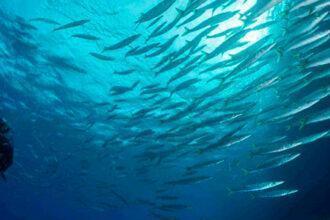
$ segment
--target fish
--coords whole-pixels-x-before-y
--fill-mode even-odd
[[[175,60],[170,61],[169,63],[164,66],[159,70],[156,73],[155,71],[155,76],[161,75],[160,74],[173,69],[177,67],[181,64],[188,60],[189,59],[189,55]]]
[[[284,0],[271,0],[269,1],[257,1],[257,3],[243,15],[247,17],[246,21],[252,22],[256,20],[256,19],[267,11],[271,9],[282,2]]]
[[[148,12],[142,13],[142,14],[139,18],[135,23],[138,24],[140,24],[151,20],[161,15],[167,11],[175,2],[175,0],[163,0],[160,2],[152,8],[147,11]]]
[[[156,31],[149,35],[148,40],[149,40],[155,37],[160,36],[168,32],[173,28],[175,27],[175,26],[181,18],[182,17],[182,13],[180,11],[175,18],[174,20],[169,23],[166,22],[161,28],[156,30]]]
[[[236,27],[230,28],[226,30],[219,33],[218,33],[211,35],[207,36],[207,38],[217,38],[225,36],[231,36],[242,29],[242,27],[238,27],[240,26]]]
[[[261,162],[261,163],[257,165],[255,169],[251,170],[246,170],[247,173],[253,173],[262,171],[278,167],[282,166],[294,160],[299,157],[300,157],[301,154],[299,153],[295,153],[293,154],[286,154],[274,157]]]
[[[303,103],[300,103],[293,106],[294,107],[290,109],[285,112],[284,113],[272,118],[271,120],[274,121],[283,119],[293,116],[310,108],[315,105],[323,99],[329,96],[330,94],[330,88],[325,88],[316,91],[306,97]]]
[[[199,169],[207,167],[214,165],[218,165],[224,162],[224,160],[214,159],[210,160],[208,160],[200,162],[190,166],[186,167],[186,168],[188,171],[193,170]]]
[[[148,52],[153,49],[158,47],[159,43],[152,43],[154,44],[150,44],[139,48],[134,48],[126,53],[125,57],[130,56],[134,56],[143,54]]]
[[[284,189],[282,190],[277,190],[266,192],[261,193],[263,194],[261,194],[256,195],[260,198],[274,198],[285,197],[296,193],[300,190],[296,189]]]
[[[206,55],[204,59],[204,61],[206,61],[218,56],[218,55],[223,54],[231,48],[233,47],[233,44],[238,43],[236,42],[242,38],[242,37],[246,35],[249,30],[250,29],[245,29],[238,32],[226,39],[224,43],[221,44],[212,51],[208,53],[205,53]]]
[[[236,134],[244,127],[242,126],[239,127],[230,131],[220,138],[215,142],[203,148],[198,149],[197,153],[200,154],[206,153],[207,152],[212,151],[215,149],[220,148],[228,144],[233,145],[231,144],[234,139]]]
[[[63,25],[53,29],[53,32],[61,30],[69,29],[81,26],[85,24],[90,22],[91,21],[87,19],[83,19],[83,20],[74,21]]]
[[[321,112],[316,113],[318,114],[314,114],[306,117],[308,118],[305,120],[303,120],[303,125],[308,125],[322,122],[330,120],[330,110],[328,109],[329,110],[325,110]]]
[[[188,1],[186,6],[185,9],[182,10],[177,8],[177,12],[178,10],[182,15],[182,17],[184,17],[190,14],[190,13],[195,11],[198,7],[202,5],[206,2],[208,1],[206,0],[191,0],[189,1]]]
[[[189,23],[197,19],[202,16],[205,12],[207,10],[202,9],[198,9],[194,11],[193,15],[192,15],[188,18],[182,22],[177,25],[177,27],[180,27]]]
[[[104,47],[103,52],[108,51],[117,50],[128,46],[138,39],[139,37],[140,39],[141,34],[134,34],[136,35],[132,35],[114,44],[110,46]]]
[[[146,56],[144,57],[154,57],[159,55],[163,53],[171,47],[171,46],[179,36],[180,35],[174,35],[173,37],[168,40],[168,41],[163,44],[159,46],[159,50],[156,51],[152,53],[144,55]]]
[[[183,37],[184,36],[191,33],[199,30],[208,26],[211,26],[218,25],[222,22],[226,21],[226,20],[231,18],[232,17],[239,12],[237,11],[234,11],[230,12],[226,12],[218,14],[214,16],[212,16],[199,24],[192,28],[189,28],[185,27],[185,32],[183,33]]]
[[[319,1],[320,0],[306,0],[308,1],[299,2],[295,2],[298,4],[293,4],[295,5],[291,8],[290,9],[291,12],[293,12],[302,8],[306,7]]]
[[[251,55],[238,65],[233,69],[229,75],[232,77],[233,77],[241,71],[248,67],[256,62],[268,53],[276,46],[276,43],[272,43],[268,45],[267,45],[262,48],[257,52]]]
[[[294,44],[286,50],[289,51],[291,51],[296,50],[309,44],[313,43],[313,42],[321,40],[322,38],[326,38],[328,40],[330,37],[330,30],[329,30],[318,33],[303,40],[299,42],[294,42]]]
[[[128,70],[118,71],[114,71],[113,74],[122,75],[128,75],[136,71],[135,69],[126,69]]]
[[[183,77],[188,74],[188,73],[192,71],[196,68],[198,67],[196,66],[189,66],[191,67],[181,69],[179,72],[174,75],[168,80],[167,85],[168,86],[173,82]]]
[[[86,71],[73,63],[70,59],[56,55],[48,55],[44,58],[47,60],[48,64],[52,65],[56,68],[59,68],[71,71],[82,73],[86,73]]]
[[[165,15],[161,15],[159,16],[150,23],[147,28],[149,28],[153,26],[159,22],[157,21],[160,21],[164,16]]]
[[[113,86],[110,90],[111,95],[120,95],[128,92],[131,91],[137,87],[137,86],[140,82],[138,79],[137,81],[132,84],[133,85],[126,87],[128,86]]]
[[[87,40],[94,41],[100,40],[101,39],[97,37],[92,35],[86,34],[72,34],[74,35],[70,35],[75,38],[79,38]]]
[[[100,60],[105,61],[114,61],[115,59],[114,57],[108,56],[103,55],[98,53],[92,52],[89,53],[89,54],[94,57]]]
[[[327,136],[329,132],[330,131],[323,131],[318,133],[310,135],[309,136],[298,139],[298,140],[287,143],[282,144],[282,146],[275,148],[276,149],[269,148],[262,150],[262,154],[266,154],[279,153],[290,150],[299,146],[300,146],[312,143],[318,140]]]
[[[188,88],[200,81],[199,79],[189,79],[185,81],[184,81],[178,85],[172,90],[171,91],[170,97],[171,96],[173,96],[171,95],[180,91]]]
[[[270,181],[268,182],[264,182],[248,185],[241,187],[243,188],[235,189],[234,190],[229,188],[228,189],[229,193],[239,193],[256,192],[266,190],[276,187],[283,184],[285,182],[283,181]]]
[[[167,185],[188,185],[200,183],[200,182],[208,180],[213,179],[213,177],[207,176],[197,176],[193,177],[189,177],[176,180],[166,182]]]
[[[48,18],[37,17],[39,18],[36,18],[30,19],[30,21],[34,21],[41,22],[54,25],[60,25],[60,23],[58,23],[58,22]]]

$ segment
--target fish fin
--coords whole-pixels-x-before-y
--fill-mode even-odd
[[[190,43],[192,42],[188,40],[185,40],[187,44]]]
[[[212,16],[213,16],[215,12],[217,9],[218,8],[213,8],[212,11]]]
[[[131,89],[135,89],[136,87],[140,82],[140,80],[138,80],[134,83],[133,84],[131,87]]]
[[[190,30],[189,28],[185,27],[185,32],[183,33],[183,37],[184,36],[188,34],[189,34]]]
[[[203,55],[208,56],[210,54],[208,53],[203,50],[201,52]]]
[[[247,20],[247,16],[241,13],[237,13],[241,16],[239,18],[243,23]]]
[[[176,8],[176,11],[180,14],[184,12],[184,11],[178,8]]]
[[[232,59],[233,59],[234,54],[228,54],[231,60]]]
[[[1,174],[0,174],[2,178],[6,183],[7,181],[7,179],[4,173],[2,171]]]

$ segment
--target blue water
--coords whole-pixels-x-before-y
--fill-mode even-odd
[[[307,144],[291,149],[289,153],[301,153],[298,158],[282,166],[253,174],[245,172],[273,156],[255,157],[250,154],[265,142],[267,147],[274,137],[286,135],[288,142],[329,130],[330,120],[303,126],[304,122],[313,115],[329,109],[330,98],[327,94],[314,105],[280,122],[267,121],[308,101],[309,95],[316,91],[329,90],[329,32],[322,38],[291,52],[289,46],[329,30],[329,4],[325,1],[316,1],[294,12],[287,12],[287,8],[294,8],[298,1],[283,0],[253,20],[251,31],[232,43],[230,48],[211,61],[199,62],[196,68],[172,84],[166,85],[171,76],[184,69],[182,65],[156,75],[153,67],[166,55],[181,48],[193,39],[198,32],[184,36],[184,27],[173,27],[166,33],[146,41],[151,32],[163,21],[173,21],[179,13],[174,8],[184,9],[189,0],[178,0],[165,12],[159,23],[148,29],[150,21],[140,24],[135,24],[139,17],[161,1],[133,0],[1,0],[0,5],[0,117],[5,118],[11,129],[10,138],[15,150],[14,163],[5,174],[8,181],[0,181],[0,220],[22,219],[27,220],[49,220],[166,219],[227,220],[284,220],[288,219],[325,220],[330,219],[330,188],[329,135]],[[231,20],[223,21],[212,33],[218,33],[234,27],[244,27],[249,23],[242,18],[263,0],[223,1],[231,4],[217,8],[214,13],[239,10]],[[279,180],[286,182],[279,189],[298,189],[297,193],[277,198],[262,198],[260,193],[230,193],[228,189],[235,189],[249,184]],[[237,56],[240,64],[263,47],[246,50],[268,36],[270,40],[261,46],[276,44],[270,51],[238,71],[234,79],[227,75],[230,85],[223,90],[221,78],[208,82],[213,77],[233,70],[231,65],[224,66]],[[154,58],[145,57],[149,52],[135,56],[125,56],[126,52],[136,46],[144,46],[151,43],[162,44],[178,33],[178,37],[169,50]],[[183,179],[187,167],[211,159],[222,159],[222,163],[200,169],[197,175],[210,178],[197,183],[178,185],[168,183]],[[247,139],[224,148],[202,153],[202,149],[241,125],[240,135],[248,135]],[[189,61],[198,55],[207,56],[232,35],[226,35],[221,38],[202,39],[195,53],[186,56],[186,50],[178,55]],[[84,19],[89,20],[86,24],[58,31],[53,30],[60,25],[30,20],[36,18],[47,18],[62,24]],[[102,52],[103,48],[135,34],[141,34],[140,38],[129,46],[108,52]],[[203,120],[232,112],[237,119],[231,118],[198,128]],[[129,87],[135,82],[139,82],[135,88],[117,96],[110,93],[115,86]],[[155,96],[141,94],[143,88],[155,84],[166,91],[158,91]],[[179,91],[175,91],[177,84],[187,79],[198,79],[198,82]],[[178,210],[159,210],[161,204],[181,204],[188,207]],[[191,28],[213,15],[209,10],[186,27]],[[72,34],[89,34],[101,38],[96,41],[76,38]],[[198,98],[219,84],[220,92],[203,97],[198,104]],[[316,26],[305,33],[294,36],[323,15]],[[217,62],[224,62],[220,69],[205,72],[201,71]],[[252,28],[269,21],[279,22],[256,31]],[[134,73],[127,75],[117,75],[113,71],[123,71],[131,68],[135,69]],[[160,201],[159,195],[177,196],[178,200]],[[169,104],[184,102],[183,106],[164,111]],[[313,75],[300,81],[296,78],[309,72]],[[302,25],[283,27],[301,19]],[[309,66],[316,60],[327,62],[313,67]],[[206,134],[207,138],[198,144],[197,139]],[[96,53],[106,57],[99,59],[89,53]],[[216,101],[204,109],[202,104]],[[261,114],[268,107],[273,107],[272,111]],[[177,112],[184,114],[177,118],[173,117]],[[166,193],[156,193],[162,189],[166,189]]]

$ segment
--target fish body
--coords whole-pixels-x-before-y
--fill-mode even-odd
[[[300,190],[294,189],[286,189],[284,190],[277,190],[266,192],[261,193],[263,194],[258,194],[258,197],[261,198],[274,198],[285,197],[296,193]]]
[[[41,22],[54,25],[59,25],[61,24],[51,19],[45,18],[32,18],[34,19],[30,19],[30,21],[34,21]]]
[[[138,20],[135,22],[139,24],[142,23],[149,21],[161,15],[165,12],[174,4],[176,0],[163,0],[160,2],[152,8],[147,11],[148,12],[142,13],[142,14]]]
[[[135,34],[137,35],[133,35],[126,38],[110,46],[104,47],[103,51],[108,51],[120,49],[128,46],[135,41],[142,35],[139,34]]]
[[[93,35],[85,34],[76,34],[72,35],[72,37],[77,38],[88,40],[92,41],[96,41],[100,39],[100,38],[97,37]]]
[[[275,157],[262,162],[256,167],[257,168],[248,172],[258,172],[274,168],[282,166],[294,160],[300,156],[302,154],[298,153],[294,153],[296,154],[286,154]]]
[[[184,178],[177,180],[172,181],[168,181],[167,184],[172,185],[187,185],[196,184],[206,180],[212,179],[214,177],[204,176],[197,176],[193,177],[190,177]]]
[[[64,25],[58,27],[52,30],[55,32],[56,31],[62,30],[69,29],[84,25],[85,24],[89,22],[90,22],[90,20],[84,19],[85,20],[80,20],[71,22]]]
[[[255,184],[247,185],[242,188],[237,190],[233,190],[233,192],[239,193],[252,192],[256,192],[265,190],[276,187],[284,183],[284,181],[272,181],[270,182],[264,182]]]
[[[204,21],[192,28],[191,29],[187,28],[186,29],[185,34],[184,32],[183,36],[188,34],[199,30],[204,28],[208,26],[212,26],[219,25],[220,23],[225,21],[230,18],[234,16],[238,11],[235,11],[231,12],[226,12],[213,16],[212,16],[208,19]]]
[[[98,53],[92,52],[89,53],[89,54],[94,57],[100,60],[105,61],[114,61],[115,59],[114,57],[108,56],[103,55]]]

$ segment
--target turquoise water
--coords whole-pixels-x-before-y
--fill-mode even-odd
[[[10,138],[15,149],[14,164],[5,173],[7,181],[0,181],[0,219],[201,219],[209,220],[228,219],[328,219],[329,173],[328,151],[329,141],[329,3],[325,0],[298,1],[226,0],[166,0],[162,1],[126,0],[117,1],[101,0],[2,0],[0,4],[0,117],[5,119],[11,128]]]

